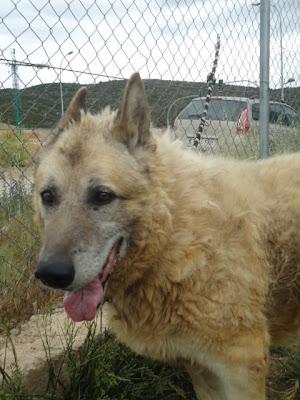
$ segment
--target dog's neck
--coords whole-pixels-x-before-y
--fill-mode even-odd
[[[182,183],[180,188],[174,174],[174,160],[167,161],[159,153],[156,161],[152,163],[154,167],[151,172],[151,189],[145,198],[146,205],[136,228],[137,236],[133,238],[133,242],[127,255],[112,276],[108,285],[107,296],[111,299],[117,310],[120,310],[124,320],[140,320],[138,304],[145,296],[149,296],[148,301],[158,304],[163,308],[163,303],[168,301],[171,286],[175,289],[170,292],[178,293],[177,289],[183,280],[191,279],[196,266],[203,261],[203,246],[195,243],[193,259],[188,253],[188,247],[197,240],[186,224],[186,211],[183,201],[189,190],[188,181]],[[178,248],[178,243],[183,243],[182,247]],[[184,159],[179,163],[184,165]],[[178,235],[182,237],[179,241]]]

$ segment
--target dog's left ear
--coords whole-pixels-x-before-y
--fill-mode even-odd
[[[141,79],[139,73],[134,73],[127,83],[125,90],[121,107],[116,117],[114,125],[113,133],[116,139],[120,141],[128,147],[132,153],[137,147],[148,147],[154,149],[155,147],[153,139],[150,132],[150,112],[148,103],[146,97],[143,84]]]
[[[81,111],[82,109],[85,113],[86,111],[86,93],[87,91],[85,87],[82,87],[76,92],[69,105],[65,113],[59,123],[57,129],[57,135],[68,127],[71,121],[79,122],[81,117]]]

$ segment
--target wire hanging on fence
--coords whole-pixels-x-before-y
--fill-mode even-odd
[[[215,47],[215,57],[213,63],[212,71],[210,73],[207,78],[207,84],[208,86],[207,93],[204,106],[204,110],[200,118],[200,122],[194,141],[194,147],[196,147],[197,148],[200,142],[202,135],[206,122],[208,116],[208,112],[209,104],[210,102],[213,89],[213,85],[215,84],[215,75],[219,59],[220,45],[220,35],[217,36],[217,41]]]

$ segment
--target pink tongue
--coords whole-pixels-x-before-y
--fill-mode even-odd
[[[64,301],[64,307],[66,312],[73,321],[78,322],[85,320],[89,321],[94,319],[96,314],[98,305],[103,302],[103,288],[101,282],[97,276],[92,282],[82,289],[77,291],[71,292],[65,292]]]
[[[96,314],[98,305],[103,303],[104,294],[103,289],[102,282],[105,282],[107,278],[112,271],[117,261],[117,253],[120,246],[120,241],[114,245],[112,249],[108,258],[108,261],[100,277],[97,277],[90,283],[82,289],[77,291],[71,292],[65,292],[64,299],[64,307],[66,312],[73,321],[78,322],[85,320],[93,320]]]

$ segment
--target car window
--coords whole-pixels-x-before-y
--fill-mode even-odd
[[[259,105],[260,104],[256,103],[252,105],[252,119],[256,121],[260,120],[259,119]]]
[[[290,107],[286,105],[283,105],[283,110],[286,117],[287,123],[290,126],[299,126],[300,124],[300,115],[295,110]]]
[[[295,126],[300,124],[300,118],[298,113],[290,107],[284,104],[270,103],[270,108],[269,123],[276,124],[288,126]],[[253,120],[259,120],[259,103],[252,104],[252,116]]]
[[[245,101],[232,100],[216,99],[212,99],[209,106],[208,115],[208,120],[229,121],[237,121],[242,110],[248,107]],[[180,114],[179,117],[183,119],[195,120],[200,118],[204,110],[205,99],[193,99],[188,105]]]
[[[272,123],[282,125],[287,125],[287,121],[286,116],[284,112],[283,106],[280,104],[270,104],[270,114],[269,119],[270,123]]]

